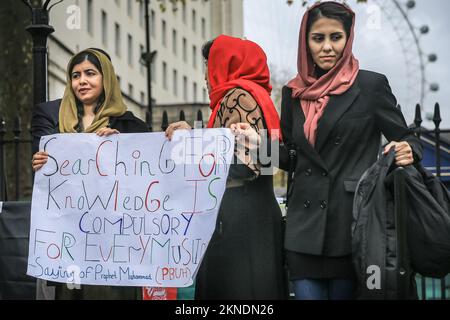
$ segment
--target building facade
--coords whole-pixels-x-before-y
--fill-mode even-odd
[[[204,78],[205,67],[201,52],[202,44],[222,33],[240,37],[243,33],[243,0],[188,0],[184,1],[150,0],[149,16],[150,22],[150,52],[155,51],[151,69],[153,110],[153,126],[155,130],[159,129],[162,117],[162,104],[169,115],[169,122],[176,121],[181,109],[185,109],[186,119],[191,120],[198,110],[202,110],[205,117],[209,114],[208,104],[209,99]],[[90,46],[100,48],[109,53],[119,79],[122,92],[129,109],[143,120],[148,109],[147,71],[141,59],[141,54],[146,51],[145,2],[137,0],[66,0],[51,9],[50,23],[55,29],[49,40],[49,98],[54,99],[62,97],[66,82],[65,70],[71,55]]]

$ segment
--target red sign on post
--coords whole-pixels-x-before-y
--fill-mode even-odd
[[[153,287],[144,287],[142,288],[143,292],[143,300],[177,300],[177,288],[154,287]]]

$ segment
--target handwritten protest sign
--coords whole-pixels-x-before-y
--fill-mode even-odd
[[[43,279],[57,282],[104,285],[183,287],[191,285],[215,227],[216,220],[234,150],[234,139],[229,129],[176,131],[171,142],[161,133],[116,134],[105,138],[90,134],[59,134],[42,137],[39,148],[49,153],[48,162],[36,173],[33,191],[28,266],[27,274]]]

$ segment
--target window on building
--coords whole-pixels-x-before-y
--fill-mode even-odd
[[[106,12],[102,10],[102,42],[104,46],[107,46],[107,16]]]
[[[156,25],[155,23],[156,19],[156,15],[154,10],[151,10],[151,14],[150,29],[152,37],[155,38],[156,32],[155,27],[156,29]]]
[[[192,11],[192,29],[195,33],[196,29],[196,11],[194,8]]]
[[[183,61],[186,62],[187,62],[187,42],[186,38],[183,38]]]
[[[197,68],[197,47],[194,45],[192,48],[192,64],[194,68]]]
[[[167,38],[166,25],[166,21],[164,20],[162,20],[162,45],[165,46],[167,45]]]
[[[182,5],[182,17],[183,23],[187,24],[186,23],[187,17],[186,18],[187,14],[187,11],[185,2],[183,2]]]
[[[174,28],[172,31],[172,50],[174,55],[178,54],[177,53],[177,32]]]
[[[168,87],[167,78],[167,66],[166,62],[163,62],[162,64],[163,80],[162,78],[163,83],[163,87],[166,91]]]
[[[157,76],[156,72],[157,74],[156,63],[156,59],[155,57],[151,63],[151,81],[154,83],[156,83]]]
[[[140,93],[140,100],[141,104],[145,105],[146,103],[145,98],[145,94],[142,90]]]
[[[140,1],[139,4],[139,26],[143,28],[145,24],[145,5],[144,1]]]
[[[131,66],[133,66],[133,55],[134,57],[133,48],[133,38],[129,33],[128,36],[128,64]]]
[[[193,82],[193,101],[194,103],[197,102],[197,83],[195,82]]]
[[[177,96],[178,94],[178,74],[176,69],[173,69],[173,92],[174,96]]]
[[[127,12],[128,16],[132,18],[133,12],[133,1],[135,0],[127,0]]]
[[[188,80],[186,76],[183,76],[183,98],[184,102],[188,102]]]
[[[207,95],[207,91],[204,87],[203,89],[203,102],[206,103],[207,101],[208,96]]]
[[[145,67],[146,66],[142,63],[139,63],[140,67],[140,71],[141,75],[144,75]],[[145,51],[144,45],[140,44],[140,54],[139,58],[143,56],[142,55]]]
[[[120,57],[121,55],[121,34],[120,25],[117,23],[115,23],[115,52],[116,56]]]
[[[134,94],[134,88],[132,84],[128,84],[128,93],[131,98],[133,98]]]
[[[116,5],[120,7],[120,0],[115,0]]]
[[[206,22],[205,18],[202,18],[201,21],[201,28],[202,38],[205,39],[206,39]]]
[[[93,32],[93,9],[92,0],[88,0],[87,5],[87,29],[90,35],[91,34],[92,36]]]

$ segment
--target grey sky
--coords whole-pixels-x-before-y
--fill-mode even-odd
[[[378,20],[375,4],[392,0],[368,0],[368,4],[357,4],[355,0],[348,0],[348,4],[355,10],[357,19],[354,53],[360,63],[361,68],[379,72],[387,75],[394,93],[402,107],[408,124],[413,121],[415,103],[420,100],[420,74],[418,66],[412,66],[413,73],[411,79],[412,88],[408,88],[406,80],[407,74],[406,62],[399,39],[393,27],[391,22],[400,26],[399,30],[407,30],[405,21],[398,10],[394,7],[392,2],[386,4],[385,8],[390,8],[391,20],[381,10]],[[297,54],[298,35],[301,18],[305,10],[301,5],[302,0],[294,0],[293,6],[288,6],[285,0],[244,0],[244,33],[247,38],[256,42],[266,51],[271,69],[273,78],[286,80],[295,75]],[[438,54],[438,61],[433,64],[428,64],[426,68],[426,77],[429,83],[436,82],[440,84],[440,90],[436,93],[429,92],[425,101],[424,110],[429,113],[433,111],[435,102],[439,102],[441,106],[441,115],[443,119],[442,127],[450,128],[450,98],[448,94],[450,90],[450,24],[446,20],[446,16],[450,11],[450,0],[416,0],[416,7],[408,12],[409,17],[415,27],[419,27],[426,24],[430,27],[430,32],[420,38],[421,46],[425,54],[434,53]],[[405,43],[407,48],[412,48],[409,54],[416,58],[412,60],[418,63],[416,47],[412,43]],[[403,39],[412,39],[410,31]],[[397,0],[402,4],[407,0]]]

